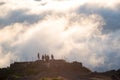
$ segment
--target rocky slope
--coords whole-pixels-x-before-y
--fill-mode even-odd
[[[76,62],[74,62],[70,63],[63,60],[54,60],[46,61],[48,62],[41,60],[37,60],[39,61],[31,62],[16,62],[10,65],[10,67],[6,68],[0,69],[0,80],[120,80],[120,70],[115,71],[115,70],[110,71],[102,73],[92,72],[87,68],[82,65],[82,63]]]

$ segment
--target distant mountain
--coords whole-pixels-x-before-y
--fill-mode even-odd
[[[10,65],[10,67],[6,68],[4,68],[0,69],[0,80],[120,80],[120,70],[114,71],[116,70],[113,70],[101,73],[93,72],[87,68],[82,65],[82,63],[78,62],[70,62],[72,63],[67,62],[64,60],[52,60],[46,61],[42,60],[38,60],[34,62],[16,62]]]

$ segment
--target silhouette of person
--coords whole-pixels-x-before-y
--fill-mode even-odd
[[[45,57],[46,56],[42,55],[42,59],[44,62]]]
[[[51,54],[51,59],[54,60],[54,56],[52,55]]]
[[[47,58],[49,62],[50,57],[49,59],[49,55],[47,55]]]
[[[38,60],[40,60],[40,56],[38,52]]]
[[[49,55],[46,55],[46,60],[44,61],[48,62],[49,60]]]
[[[44,57],[45,61],[47,60],[47,56],[46,53]]]

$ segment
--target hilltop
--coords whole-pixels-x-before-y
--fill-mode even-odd
[[[0,69],[0,80],[120,80],[120,70],[117,71],[113,70],[115,71],[110,71],[102,73],[93,72],[87,68],[82,65],[82,63],[78,62],[74,61],[76,62],[67,62],[64,60],[51,60],[47,61],[41,60],[36,60],[38,61],[28,62],[16,62],[10,65],[10,67],[6,68]]]

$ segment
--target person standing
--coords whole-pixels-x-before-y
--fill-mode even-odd
[[[54,59],[54,57],[52,53],[51,58],[53,61]]]
[[[42,59],[44,62],[45,57],[46,56],[42,55]]]
[[[38,52],[38,60],[40,60],[40,56]]]

